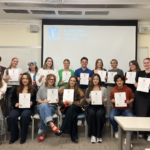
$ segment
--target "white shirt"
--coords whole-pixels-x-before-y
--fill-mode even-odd
[[[41,67],[38,71],[37,75],[36,76],[36,80],[37,86],[41,86],[45,84],[45,77],[42,78],[41,82],[39,82],[40,76],[43,75],[45,76],[44,71],[43,67],[42,69]],[[54,68],[53,73],[56,77],[56,87],[58,85],[59,79],[59,75],[57,69],[55,69]]]
[[[18,81],[9,81],[8,80],[7,85],[19,85],[20,83],[19,79],[20,81],[20,73],[21,75],[23,73],[22,69],[18,68],[11,68],[19,71],[18,72],[19,77]],[[10,76],[8,75],[6,75],[6,69],[5,69],[3,77],[3,79],[6,79],[7,76]]]
[[[7,83],[3,80],[2,79],[3,85],[0,89],[0,93],[1,97],[0,95],[0,101],[3,97],[3,95],[1,95],[1,90],[5,95],[5,93],[7,89]]]

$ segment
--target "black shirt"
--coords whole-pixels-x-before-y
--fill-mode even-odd
[[[146,70],[137,72],[136,77],[136,81],[138,84],[138,78],[141,77],[146,78],[150,78],[150,73],[146,73],[145,71]],[[150,91],[149,89],[149,93],[143,92],[141,92],[139,91],[140,94],[147,98],[150,98]]]

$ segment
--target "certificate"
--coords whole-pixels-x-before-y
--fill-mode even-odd
[[[81,77],[80,82],[80,84],[84,85],[88,85],[89,83],[89,78],[88,80],[89,76],[89,73],[80,73],[80,79]]]
[[[30,104],[31,94],[29,93],[20,93],[19,96],[19,108],[30,108]]]
[[[100,91],[91,91],[91,97],[92,101],[91,104],[94,105],[102,105],[102,92]]]
[[[63,102],[68,101],[69,101],[73,102],[74,100],[74,89],[64,89],[63,96]]]
[[[125,83],[130,84],[134,84],[135,83],[136,73],[137,72],[127,72],[126,75],[126,79]]]
[[[107,71],[98,71],[98,73],[100,76],[102,82],[105,82],[106,72]]]
[[[140,77],[139,76],[138,81],[137,91],[140,91],[148,93],[149,92],[150,80],[149,78],[144,78]]]
[[[116,72],[108,72],[108,76],[107,83],[111,83],[114,84],[115,83],[114,80],[114,76],[118,73]]]
[[[56,99],[58,98],[58,89],[48,89],[47,92],[47,99],[49,102],[50,103],[57,103]]]
[[[127,107],[126,98],[126,93],[124,92],[118,92],[120,93],[116,93],[114,94],[115,98],[115,107]]]
[[[46,78],[48,74],[54,74],[54,71],[52,70],[44,70],[44,74],[45,78]]]
[[[71,72],[67,71],[63,71],[62,74],[62,82],[63,80],[66,84],[68,82],[71,76]]]
[[[8,72],[9,70],[9,74],[10,78],[9,81],[19,81],[19,73],[17,69],[9,69]]]

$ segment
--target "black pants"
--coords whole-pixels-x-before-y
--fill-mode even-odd
[[[10,112],[12,109],[11,101],[12,93],[14,89],[17,85],[13,85],[12,87],[7,89],[6,93],[5,106],[5,112],[4,116],[6,117],[9,116]]]
[[[150,98],[144,97],[140,92],[136,91],[135,90],[135,94],[134,109],[135,115],[138,117],[150,117]],[[140,132],[140,134],[142,133],[146,133],[144,132]],[[147,133],[150,135],[150,132]]]
[[[89,107],[87,109],[87,115],[88,131],[88,136],[91,137],[91,136],[95,136],[99,138],[103,137],[102,136],[102,131],[105,121],[105,117],[106,111],[104,106],[102,105],[95,106],[93,105],[89,105]]]
[[[17,139],[18,137],[19,130],[18,125],[18,117],[21,116],[20,122],[21,132],[21,140],[26,140],[26,136],[27,136],[28,129],[31,119],[31,115],[33,114],[33,110],[31,109],[21,109],[17,108],[19,109],[14,109],[11,111],[9,116],[7,120],[10,130],[11,134],[11,140],[13,141]]]
[[[73,105],[70,106],[65,109],[65,117],[63,121],[62,126],[61,125],[60,129],[63,133],[70,134],[72,142],[73,141],[75,140],[78,139],[78,132],[77,123],[77,119],[78,113],[79,115],[82,111],[80,107]]]

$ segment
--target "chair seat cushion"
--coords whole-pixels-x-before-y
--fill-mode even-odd
[[[83,113],[82,113],[78,115],[77,118],[79,120],[84,119],[85,118],[85,114]],[[65,118],[65,114],[64,115],[63,113],[62,118]]]
[[[36,114],[32,117],[35,119],[40,119],[40,118],[39,114]],[[58,116],[59,115],[55,114],[54,113],[53,118],[57,118]]]

